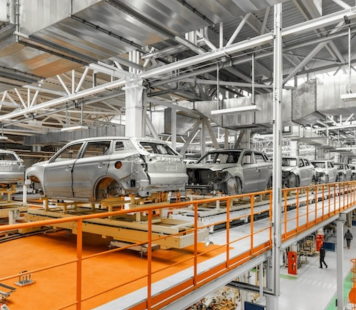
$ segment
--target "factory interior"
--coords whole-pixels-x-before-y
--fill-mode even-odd
[[[350,0],[0,0],[0,285],[0,310],[285,310],[356,310],[356,1]]]

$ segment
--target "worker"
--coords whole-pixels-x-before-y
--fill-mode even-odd
[[[353,238],[353,236],[349,229],[348,229],[344,236],[344,240],[345,238],[347,243],[347,248],[350,249],[351,241]]]
[[[319,252],[320,258],[319,256],[320,264],[320,268],[323,268],[322,264],[324,264],[327,269],[328,267],[327,263],[326,265],[324,258],[325,260],[325,250],[323,245],[322,245]]]

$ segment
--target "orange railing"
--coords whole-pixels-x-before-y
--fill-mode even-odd
[[[76,235],[76,251],[72,258],[59,263],[28,269],[23,275],[30,274],[53,273],[55,269],[75,266],[75,277],[68,281],[74,282],[72,294],[57,303],[53,302],[49,309],[90,309],[103,303],[124,296],[133,291],[144,288],[145,292],[141,299],[137,299],[135,304],[128,307],[135,310],[146,309],[159,309],[211,281],[227,273],[253,258],[272,248],[272,199],[270,190],[258,193],[202,199],[191,198],[194,200],[170,204],[156,204],[152,206],[145,206],[111,212],[99,213],[11,225],[1,226],[1,231],[10,231],[41,226],[62,227],[71,223]],[[356,201],[355,191],[356,181],[323,185],[315,185],[303,188],[283,189],[282,216],[282,241],[287,240],[323,221],[354,205]],[[138,213],[144,214],[147,231],[147,238],[134,244],[95,253],[83,254],[88,251],[83,243],[83,234],[92,220],[103,218],[113,218],[125,216],[134,216]],[[112,279],[101,279],[97,288],[95,283],[87,284],[90,272],[85,264],[91,260],[100,259],[115,254],[115,268],[120,270],[120,259],[129,248],[147,244],[147,258],[139,261],[146,266],[142,274],[134,275],[123,267],[120,271],[123,277]],[[176,233],[170,235],[157,233],[156,226],[161,221],[161,216],[167,208],[175,214],[190,212],[194,217],[187,217],[187,223],[191,218],[191,225],[187,225]],[[190,247],[170,250],[169,254],[176,253],[175,258],[164,265],[162,255],[158,258],[153,249],[155,245],[178,237],[191,239]],[[203,240],[199,240],[200,233],[220,225],[226,226],[226,236],[212,247],[202,247]],[[168,285],[163,289],[159,290],[154,286],[167,276],[192,268],[192,272],[178,283]],[[218,210],[217,214],[224,214],[224,218],[212,223],[202,221],[204,212]],[[18,277],[11,268],[3,269],[0,273],[0,282],[5,284]],[[238,228],[233,227],[233,223],[245,223],[250,226],[248,233],[241,233]],[[45,305],[40,306],[37,301],[32,306],[26,299],[26,307],[47,309]],[[214,263],[204,270],[202,262],[214,259]],[[262,220],[256,223],[255,218],[263,214]],[[49,297],[52,293],[51,287],[46,287]],[[61,291],[62,287],[56,287],[52,290]],[[106,282],[105,290],[101,282]],[[262,203],[258,197],[264,197]],[[218,203],[219,207],[214,206]]]

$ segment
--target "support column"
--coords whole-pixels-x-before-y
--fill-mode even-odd
[[[177,132],[177,117],[176,110],[177,109],[173,108],[171,110],[171,139],[172,147],[175,151],[176,150],[176,146]]]
[[[130,137],[143,137],[144,135],[145,128],[143,128],[143,92],[146,88],[142,86],[143,80],[135,80],[137,81],[127,83],[125,87],[124,87],[126,99],[125,102],[126,114],[125,136]]]
[[[273,271],[273,263],[272,258],[270,258],[267,260],[266,269],[266,284],[267,288],[272,289],[273,289],[274,278]],[[268,294],[265,295],[266,299],[266,310],[271,310],[278,309],[278,298],[275,297],[275,296]]]
[[[340,153],[335,152],[334,155],[334,162],[340,162],[341,161],[341,157]]]
[[[206,130],[205,123],[203,120],[201,123],[201,156],[203,156],[206,152]]]
[[[282,146],[282,120],[281,113],[282,87],[283,79],[282,70],[283,66],[282,59],[282,38],[281,34],[282,20],[282,4],[278,4],[274,6],[274,51],[273,102],[273,187],[272,191],[273,225],[273,230],[272,239],[273,244],[272,248],[273,274],[273,291],[275,298],[275,303],[273,308],[268,308],[271,309],[278,310],[279,308],[278,301],[280,293],[280,267],[281,235],[281,193],[282,175],[281,168]]]
[[[243,148],[251,148],[251,130],[243,130],[245,131],[241,141],[240,143],[240,147]]]
[[[322,149],[318,149],[317,152],[317,158],[315,159],[324,159],[323,149],[322,151]]]
[[[336,272],[337,276],[337,309],[339,310],[343,310],[344,308],[344,299],[343,301],[344,296],[343,281],[344,283],[343,271],[344,245],[344,225],[346,218],[346,214],[344,213],[340,213],[340,218],[336,221],[337,225],[337,232],[336,230],[337,240],[336,252],[337,256],[337,268]]]
[[[229,148],[229,130],[225,128],[224,131],[224,148],[227,149]]]
[[[290,141],[290,156],[299,156],[299,145],[298,141]]]

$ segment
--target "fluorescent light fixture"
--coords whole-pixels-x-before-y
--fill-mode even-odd
[[[341,99],[345,101],[352,101],[356,100],[356,93],[351,93],[347,94],[343,94],[341,95]]]
[[[77,126],[65,127],[61,128],[61,131],[70,131],[81,130],[88,129],[88,126],[78,125]]]
[[[244,106],[240,107],[232,108],[217,110],[212,110],[211,113],[212,115],[221,114],[235,113],[242,112],[260,111],[261,111],[261,107],[255,105],[251,105],[249,106]]]
[[[8,140],[8,137],[6,136],[0,136],[0,140]]]

